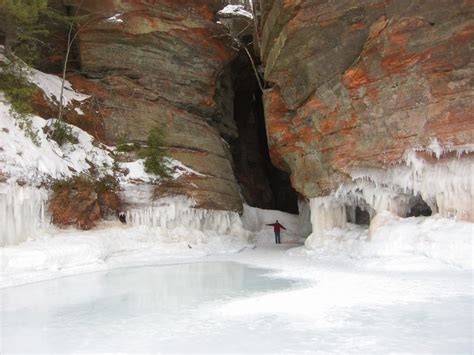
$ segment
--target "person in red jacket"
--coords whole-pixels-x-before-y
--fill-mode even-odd
[[[276,244],[281,244],[280,237],[280,233],[281,229],[287,229],[282,225],[280,224],[278,220],[275,221],[277,222],[270,224],[266,224],[269,226],[273,226],[274,228],[275,240]]]

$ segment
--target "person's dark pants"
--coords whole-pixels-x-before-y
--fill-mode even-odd
[[[276,244],[281,244],[280,239],[280,231],[276,231],[274,232],[275,234],[275,240]]]

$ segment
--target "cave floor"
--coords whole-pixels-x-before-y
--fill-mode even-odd
[[[199,344],[199,351],[208,352],[312,352],[316,351],[373,353],[398,352],[424,352],[471,353],[473,349],[472,328],[473,306],[472,271],[457,268],[420,256],[355,259],[351,257],[317,254],[296,243],[245,245],[234,245],[230,242],[218,253],[211,253],[184,245],[155,246],[144,249],[125,248],[98,262],[57,268],[51,263],[47,269],[15,271],[2,269],[1,283],[3,287],[93,272],[122,272],[118,269],[149,265],[170,265],[209,262],[231,262],[265,270],[264,277],[277,280],[290,280],[295,286],[275,290],[270,288],[265,291],[221,299],[206,305],[202,314],[197,310],[198,314],[182,314],[183,319],[176,323],[176,329],[183,329],[183,333],[175,333],[166,342],[169,351],[196,351],[191,344]],[[151,331],[153,325],[133,329],[139,338]],[[104,336],[114,336],[113,328],[120,332],[121,322],[118,318]],[[101,307],[108,307],[107,295],[101,294]],[[30,263],[35,258],[35,250],[28,250]],[[101,351],[118,351],[113,345],[108,348],[100,348]],[[156,348],[140,348],[141,351],[161,351]],[[196,329],[186,334],[185,329]],[[133,287],[147,287],[138,285],[133,282]],[[185,286],[180,292],[187,293]],[[53,251],[49,256],[54,261]],[[195,327],[193,321],[201,325]]]

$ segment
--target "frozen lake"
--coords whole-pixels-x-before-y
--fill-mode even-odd
[[[225,317],[219,317],[215,311],[224,303],[246,297],[295,287],[295,282],[289,280],[265,277],[268,270],[249,267],[235,262],[207,262],[148,267],[128,268],[64,278],[0,290],[1,314],[1,352],[106,352],[219,351],[255,349],[255,343],[263,349],[273,333],[274,320],[269,319],[257,328],[252,323],[242,322],[229,323]]]
[[[421,273],[410,277],[406,274],[328,272],[321,269],[314,281],[299,281],[268,276],[268,270],[228,261],[207,262],[117,269],[19,286],[0,290],[0,352],[64,353],[69,352],[293,352],[333,351],[338,352],[431,352],[470,353],[472,349],[472,296],[465,289],[470,283],[467,275]]]

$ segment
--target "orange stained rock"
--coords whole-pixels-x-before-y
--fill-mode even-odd
[[[356,89],[367,84],[371,83],[371,78],[370,80],[369,73],[360,65],[349,69],[343,74],[343,81],[345,85],[349,89]]]
[[[326,135],[332,133],[337,130],[337,126],[338,124],[337,120],[337,116],[340,110],[340,104],[338,104],[334,110],[327,116],[321,121],[320,128],[322,135]]]
[[[332,25],[338,23],[339,19],[340,18],[330,18],[332,19],[328,19],[320,21],[319,24],[320,26],[324,27]]]
[[[66,80],[70,81],[73,87],[76,91],[82,92],[95,97],[105,97],[109,95],[106,89],[101,85],[96,82],[87,79],[83,76],[79,75],[68,75]]]
[[[316,112],[316,111],[321,114],[324,114],[328,112],[328,107],[321,101],[315,96],[312,96],[298,112],[300,116],[309,116]]]
[[[370,88],[369,88],[366,93],[366,96],[370,98],[373,102],[376,102],[379,94],[380,90],[378,87],[374,86]]]
[[[350,27],[352,31],[356,31],[361,29],[365,27],[366,23],[365,21],[361,21],[357,23],[351,25],[351,27]]]

